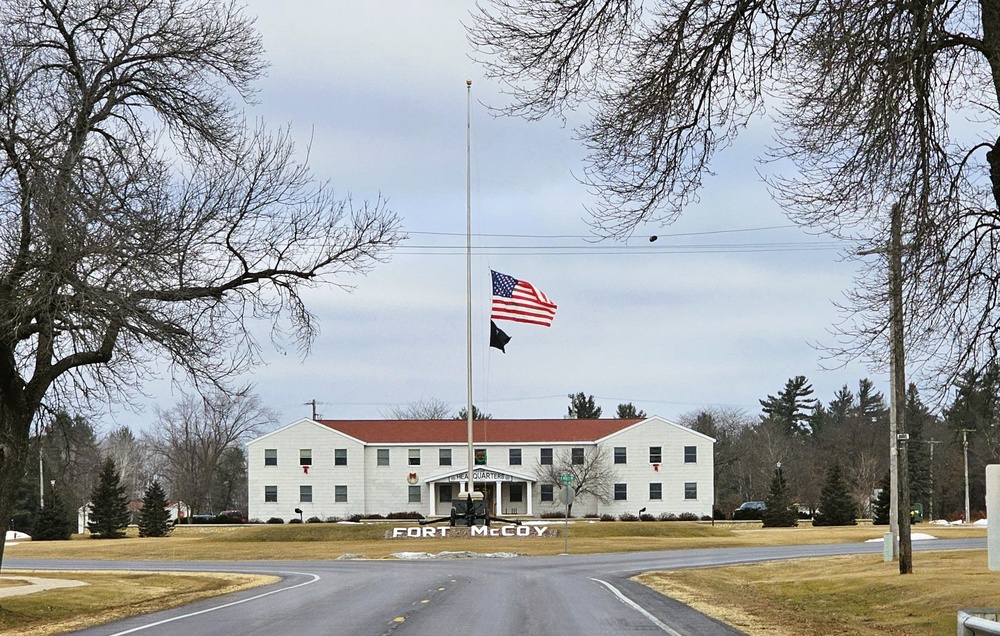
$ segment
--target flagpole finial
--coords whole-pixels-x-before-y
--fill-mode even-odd
[[[467,79],[466,82],[467,86],[471,86],[472,85],[472,81],[471,79]]]

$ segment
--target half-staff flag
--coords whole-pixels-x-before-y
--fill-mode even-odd
[[[493,291],[491,319],[512,321],[539,325],[547,327],[551,325],[557,306],[552,302],[544,294],[529,283],[495,271],[491,270]]]
[[[490,347],[496,348],[505,354],[505,347],[512,338],[503,331],[491,320]]]

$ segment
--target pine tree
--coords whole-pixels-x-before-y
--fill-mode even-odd
[[[890,476],[887,472],[881,485],[881,489],[875,500],[873,508],[873,525],[888,525],[889,523],[891,501],[890,490]]]
[[[582,392],[575,394],[568,394],[571,404],[568,408],[568,417],[576,419],[599,419],[602,413],[602,408],[597,406],[593,395],[588,397]]]
[[[839,462],[834,462],[827,471],[826,480],[820,495],[819,512],[814,516],[813,526],[834,526],[857,525],[857,518],[858,504],[851,493],[845,480]]]
[[[907,392],[905,414],[905,425],[910,438],[906,445],[908,468],[910,499],[911,505],[921,504],[925,515],[929,509],[932,485],[931,480],[930,450],[924,432],[925,426],[933,424],[935,417],[920,399],[918,391],[914,384],[910,384]]]
[[[36,541],[66,540],[70,539],[73,532],[73,521],[67,511],[62,498],[54,488],[46,498],[45,506],[39,513],[32,537]]]
[[[638,409],[630,402],[627,403],[618,404],[616,416],[617,419],[643,419],[647,417],[647,414],[643,411]]]
[[[798,525],[798,517],[796,508],[791,504],[789,489],[780,464],[776,467],[769,492],[765,500],[766,509],[762,513],[763,527],[794,527]]]
[[[806,377],[800,375],[788,380],[783,390],[779,392],[777,396],[768,395],[766,400],[759,400],[764,414],[785,427],[790,434],[803,435],[809,435],[812,431],[810,423],[810,414],[816,403],[816,399],[811,397],[813,390]]]
[[[172,529],[170,523],[170,512],[166,509],[168,504],[165,493],[157,481],[153,481],[145,490],[142,509],[140,512],[138,524],[140,537],[166,537]]]
[[[93,538],[123,538],[129,522],[128,498],[113,460],[108,457],[103,465],[96,485],[90,494],[91,506],[87,525]]]

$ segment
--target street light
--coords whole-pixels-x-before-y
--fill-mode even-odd
[[[642,514],[646,512],[647,508],[645,507],[644,507],[639,510],[638,518],[639,516],[639,521],[642,521]]]
[[[302,522],[303,511],[299,508],[295,508],[294,512],[298,514],[300,518],[300,522]]]

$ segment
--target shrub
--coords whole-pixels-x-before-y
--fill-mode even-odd
[[[712,521],[716,518],[714,516],[704,515],[699,519],[702,521]]]
[[[327,523],[336,523],[341,521],[343,520],[339,517],[335,516],[329,516],[325,518],[324,522]]]
[[[678,519],[682,521],[698,521],[699,519],[698,515],[689,512],[685,512],[678,515]]]
[[[636,515],[626,512],[621,514],[618,518],[619,521],[624,521],[628,522],[637,521],[640,519]]]
[[[543,519],[562,519],[566,517],[565,512],[548,511],[540,514],[539,517]],[[572,515],[569,516],[572,517]]]
[[[588,513],[584,515],[584,518],[589,519],[596,519],[600,516],[596,513]]]
[[[306,523],[321,523],[322,521],[319,517],[315,516],[312,516],[306,520]]]
[[[390,513],[385,516],[386,519],[391,520],[395,519],[406,520],[408,519],[417,520],[423,519],[424,517],[421,513],[414,511],[407,512],[396,512]]]
[[[615,521],[616,519],[613,515],[605,513],[600,516],[600,520],[603,521]]]
[[[659,521],[677,521],[678,519],[677,515],[673,513],[665,512],[659,515],[658,518]]]
[[[249,525],[250,524],[262,524],[264,523],[261,519],[257,518],[253,518],[248,520]]]
[[[642,521],[655,521],[656,519],[657,518],[653,515],[648,513],[643,513],[639,515],[639,520]]]
[[[268,524],[283,524],[285,523],[283,519],[278,517],[271,517],[265,522]]]
[[[360,514],[354,514],[347,517],[347,520],[351,522],[355,522],[356,523],[361,521],[365,518],[364,515]]]
[[[293,518],[288,521],[289,524],[301,524],[302,522],[303,521],[299,518]]]

